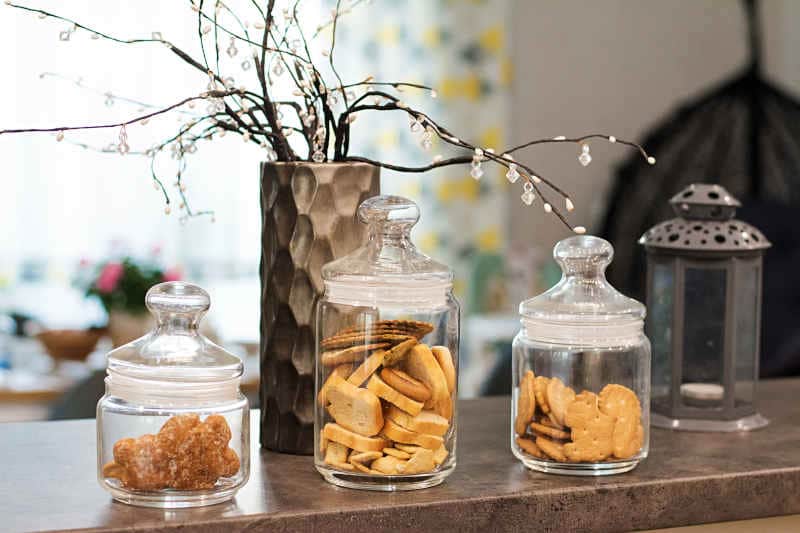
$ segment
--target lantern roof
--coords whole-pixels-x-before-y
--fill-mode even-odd
[[[688,251],[733,253],[741,251],[759,251],[768,248],[772,245],[757,228],[745,222],[734,219],[736,208],[741,206],[740,202],[723,187],[716,184],[692,184],[685,188],[670,199],[670,203],[678,217],[658,224],[641,236],[639,243],[649,248],[662,249],[677,251]]]

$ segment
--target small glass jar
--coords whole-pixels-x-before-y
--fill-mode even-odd
[[[239,387],[244,367],[241,360],[201,335],[198,330],[199,322],[210,306],[209,295],[198,286],[181,282],[167,282],[151,287],[146,296],[146,305],[156,319],[156,328],[150,333],[109,353],[107,359],[106,392],[97,405],[97,460],[99,484],[118,501],[136,505],[166,508],[191,507],[215,504],[232,498],[249,477],[249,406]]]
[[[521,330],[513,342],[513,389],[511,421],[511,448],[514,455],[528,467],[541,472],[576,475],[606,475],[629,471],[648,455],[651,345],[643,332],[645,308],[642,304],[619,293],[606,280],[604,273],[613,256],[613,248],[607,241],[593,236],[574,236],[561,241],[555,246],[553,256],[563,271],[560,282],[545,293],[520,303]]]
[[[359,220],[369,226],[368,242],[350,254],[321,268],[324,290],[317,312],[316,393],[315,416],[315,466],[327,481],[345,487],[387,491],[417,489],[440,484],[456,466],[456,409],[459,327],[459,306],[452,292],[453,271],[418,251],[409,238],[411,229],[419,218],[418,206],[409,200],[394,196],[377,196],[364,201],[358,209]]]

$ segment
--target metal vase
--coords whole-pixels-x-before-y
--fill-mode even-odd
[[[313,453],[314,372],[315,364],[315,319],[317,302],[322,293],[321,266],[345,255],[362,245],[366,238],[366,226],[357,221],[356,214],[359,203],[380,192],[380,168],[365,163],[261,163],[262,251],[260,273],[261,286],[260,393],[261,414],[260,437],[261,446],[276,451],[309,455]]]

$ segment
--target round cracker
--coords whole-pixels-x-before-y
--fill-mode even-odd
[[[514,426],[516,435],[524,435],[528,424],[534,416],[536,405],[534,386],[535,375],[532,370],[527,370],[520,382],[517,403],[517,411]]]

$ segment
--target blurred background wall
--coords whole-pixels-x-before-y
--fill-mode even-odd
[[[512,87],[511,144],[534,138],[598,131],[638,140],[645,131],[687,98],[730,76],[746,62],[745,23],[740,3],[732,0],[605,0],[598,2],[567,0],[552,2],[520,0],[513,2],[510,50],[516,71]],[[601,222],[615,166],[631,154],[620,147],[597,143],[592,145],[593,161],[587,168],[574,163],[578,154],[575,146],[531,148],[526,154],[540,172],[554,178],[573,196],[580,216],[578,222],[595,232]],[[764,69],[767,76],[795,95],[800,94],[800,2],[789,0],[765,0],[760,3]],[[512,248],[537,244],[547,253],[555,241],[567,235],[566,229],[543,216],[541,210],[527,208],[518,200],[519,192],[511,189],[509,232]]]

